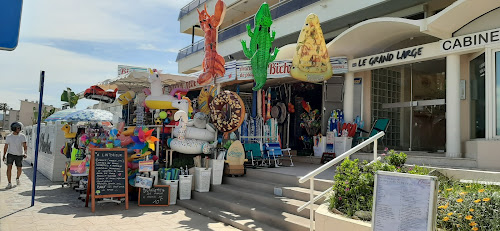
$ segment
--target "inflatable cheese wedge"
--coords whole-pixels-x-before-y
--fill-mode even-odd
[[[327,80],[332,77],[333,74],[331,65],[322,30],[321,29],[318,16],[314,14],[309,14],[301,31],[297,42],[295,55],[293,56],[292,68],[290,73],[292,77],[301,81],[310,82],[319,82]]]

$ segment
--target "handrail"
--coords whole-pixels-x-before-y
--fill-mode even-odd
[[[303,183],[308,180],[319,174],[325,170],[336,164],[344,159],[349,156],[358,151],[369,144],[376,140],[385,135],[386,134],[382,131],[371,137],[365,141],[352,148],[343,154],[323,165],[315,170],[304,176],[299,179],[299,183]],[[376,149],[374,149],[374,152],[376,152]]]
[[[377,152],[377,140],[386,134],[382,131],[371,137],[365,141],[357,145],[341,155],[318,168],[304,176],[299,179],[299,183],[303,183],[309,180],[310,184],[310,200],[296,210],[299,212],[309,206],[310,214],[310,231],[314,231],[314,211],[313,204],[318,200],[331,191],[331,189],[327,189],[318,196],[314,197],[314,177],[322,172],[327,169],[338,163],[344,159],[347,158],[354,153],[373,142],[374,146],[373,153],[374,151],[374,161],[369,163],[374,163],[378,159]]]

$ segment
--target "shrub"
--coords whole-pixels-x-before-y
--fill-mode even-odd
[[[397,153],[393,150],[390,150],[386,155],[384,159],[386,162],[390,164],[400,168],[403,167],[407,159],[407,155],[404,153],[403,152]]]

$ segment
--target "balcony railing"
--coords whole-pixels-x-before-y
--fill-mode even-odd
[[[305,7],[320,1],[321,0],[291,0],[287,1],[283,1],[279,3],[272,6],[270,10],[271,11],[271,15],[274,20],[281,17]],[[231,26],[220,31],[218,37],[218,42],[221,42],[246,32],[246,25],[250,24],[252,28],[254,25],[254,16],[251,16],[236,23]],[[194,44],[186,47],[180,50],[178,55],[176,61],[178,61],[183,58],[199,51],[204,48],[204,40],[202,39]],[[201,49],[200,46],[200,42],[201,44]]]
[[[184,16],[190,12],[198,8],[198,6],[199,6],[207,1],[208,0],[194,0],[182,8],[179,14],[178,20],[179,20]]]

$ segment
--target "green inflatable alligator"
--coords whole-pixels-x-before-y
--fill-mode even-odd
[[[255,91],[262,89],[267,79],[267,72],[268,64],[274,61],[279,51],[276,47],[271,55],[272,42],[274,41],[276,32],[272,30],[272,37],[270,34],[270,27],[272,23],[271,15],[268,3],[263,3],[260,7],[254,19],[254,32],[251,31],[251,26],[247,23],[247,31],[250,38],[250,49],[247,48],[246,41],[242,40],[241,42],[245,56],[251,60],[252,71],[256,84],[252,89]]]

